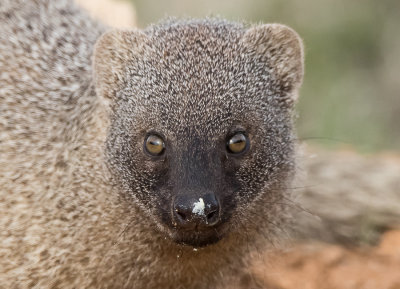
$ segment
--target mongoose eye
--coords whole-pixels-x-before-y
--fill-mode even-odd
[[[245,134],[241,132],[237,133],[230,138],[227,143],[227,149],[230,153],[237,154],[244,152],[248,147],[249,141]]]
[[[144,146],[146,151],[151,155],[154,156],[158,156],[162,154],[165,148],[165,145],[163,140],[160,136],[153,134],[151,135],[150,135],[146,138]]]

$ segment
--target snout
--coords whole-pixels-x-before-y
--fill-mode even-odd
[[[172,203],[172,218],[174,225],[178,228],[186,230],[195,230],[199,231],[217,226],[220,221],[220,210],[221,212],[220,204],[214,193],[208,193],[195,197],[193,196],[181,195],[175,198]]]

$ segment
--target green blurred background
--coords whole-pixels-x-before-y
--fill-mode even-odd
[[[234,20],[244,20],[256,23],[280,22],[292,27],[304,38],[306,59],[306,73],[298,109],[299,117],[298,121],[299,137],[303,139],[315,138],[318,143],[331,147],[344,146],[351,146],[365,152],[371,152],[379,150],[400,150],[400,0],[353,0],[272,0],[268,1],[258,0],[212,0],[196,1],[174,0],[131,0],[136,8],[138,27],[144,27],[166,16],[190,16],[197,17],[217,15]]]

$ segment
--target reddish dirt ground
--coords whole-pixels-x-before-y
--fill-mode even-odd
[[[254,277],[262,280],[267,284],[265,288],[276,289],[400,289],[400,230],[396,231],[390,231],[384,234],[379,245],[375,247],[355,248],[346,248],[341,246],[319,243],[295,245],[289,250],[264,258],[268,265],[266,265],[262,262],[255,264],[253,271]]]

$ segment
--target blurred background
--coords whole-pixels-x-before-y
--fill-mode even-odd
[[[298,126],[300,139],[314,138],[319,144],[333,147],[350,145],[363,152],[373,152],[379,150],[400,150],[400,0],[385,0],[381,1],[371,0],[356,1],[340,0],[268,0],[209,0],[197,1],[175,0],[131,0],[136,8],[137,25],[142,28],[167,16],[193,16],[197,17],[217,15],[230,19],[264,23],[277,22],[291,26],[300,34],[305,43],[306,67],[305,79],[298,108],[299,115]]]

